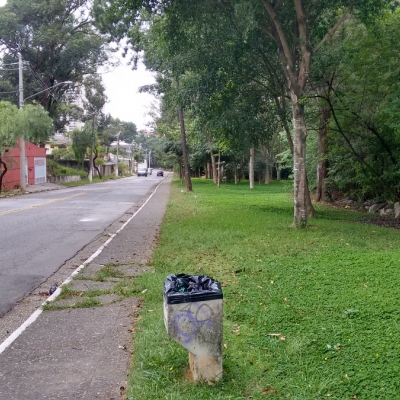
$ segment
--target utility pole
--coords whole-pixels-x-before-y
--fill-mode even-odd
[[[27,184],[26,179],[26,168],[25,141],[23,135],[23,131],[19,138],[20,150],[20,190],[25,193]],[[18,53],[19,59],[19,109],[22,110],[24,106],[23,81],[23,62],[21,53]]]
[[[93,161],[94,153],[95,135],[94,129],[95,127],[95,116],[93,116],[92,125],[92,132],[91,149],[89,161],[89,173],[88,178],[90,183],[92,183],[93,177]]]
[[[134,140],[132,140],[131,145],[131,160],[130,169],[130,173],[133,174],[134,170],[134,165],[133,167],[134,160],[133,151],[134,145],[133,147],[134,143]]]
[[[117,178],[119,173],[118,169],[119,153],[119,139],[121,132],[122,131],[119,131],[117,136],[117,140],[116,157],[116,163],[115,174]]]

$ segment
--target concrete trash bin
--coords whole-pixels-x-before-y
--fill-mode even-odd
[[[164,321],[168,335],[189,351],[189,364],[194,381],[206,381],[210,383],[218,381],[222,376],[223,302],[223,294],[219,283],[208,276],[198,275],[174,274],[167,277],[164,282]]]

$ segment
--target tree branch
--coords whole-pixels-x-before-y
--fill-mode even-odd
[[[341,17],[336,23],[327,33],[321,41],[314,47],[313,51],[314,53],[318,51],[327,40],[332,37],[337,30],[338,28],[347,16],[354,5],[356,0],[352,0],[351,4],[348,7]]]
[[[288,44],[287,39],[283,30],[283,27],[275,10],[271,5],[268,0],[263,0],[264,7],[270,18],[275,28],[276,34],[277,32],[277,37],[274,38],[278,45],[282,49],[286,63],[292,73],[294,70],[294,66],[292,60],[290,49]]]

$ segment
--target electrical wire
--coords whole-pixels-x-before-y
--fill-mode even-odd
[[[47,86],[43,80],[34,69],[30,63],[28,63],[30,71],[36,80],[41,84],[43,88],[46,88]]]

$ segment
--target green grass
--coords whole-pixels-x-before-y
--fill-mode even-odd
[[[127,399],[288,399],[400,399],[400,264],[399,231],[358,223],[366,214],[316,205],[317,218],[309,221],[309,227],[303,230],[292,229],[293,207],[291,189],[287,183],[274,182],[267,186],[261,185],[250,191],[246,183],[238,185],[223,185],[219,189],[209,181],[193,180],[194,193],[181,193],[182,185],[173,181],[170,200],[153,261],[155,272],[142,275],[136,281],[137,291],[146,290],[141,318],[136,327],[132,368],[129,379]],[[215,386],[186,382],[184,376],[188,366],[187,351],[168,337],[164,328],[162,307],[163,281],[171,273],[207,274],[222,283],[224,295],[224,378]]]
[[[97,272],[93,280],[103,282],[107,280],[107,278],[123,278],[124,274],[120,272],[116,269],[114,265],[110,264],[109,264],[97,271]]]

